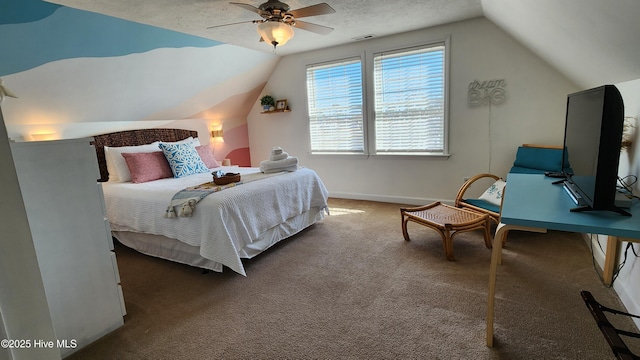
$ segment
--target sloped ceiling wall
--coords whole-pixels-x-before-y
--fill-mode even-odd
[[[223,127],[227,135],[230,127],[246,126],[246,117],[279,60],[273,53],[252,50],[201,37],[35,0],[0,0],[0,43],[1,49],[0,76],[21,99],[4,103],[3,108],[7,124],[56,124],[203,118],[210,124]],[[617,0],[606,2],[599,0],[479,0],[485,16],[581,87],[585,88],[604,84],[640,79],[640,48],[635,37],[640,33],[640,0]],[[247,146],[246,136],[236,145],[225,138],[225,147]],[[457,3],[461,12],[468,11],[473,1]],[[413,18],[389,17],[385,21],[417,21]],[[411,11],[411,6],[424,6],[423,2],[408,1],[406,11]],[[370,2],[349,2],[349,7],[370,6]],[[361,22],[362,26],[380,26],[375,22]],[[423,13],[425,18],[434,16],[431,12]],[[130,9],[135,16],[137,6]]]
[[[640,29],[640,1],[636,0],[398,0],[391,3],[384,0],[353,1],[345,0],[324,0],[337,10],[335,14],[310,17],[309,21],[336,28],[334,32],[326,36],[320,36],[303,31],[296,32],[296,38],[278,51],[283,56],[343,44],[354,43],[354,38],[369,34],[380,37],[472,18],[484,15],[582,87],[590,87],[640,78],[640,46],[635,46]],[[133,3],[126,0],[48,0],[54,3],[99,13],[227,43],[269,52],[269,47],[257,42],[255,27],[248,24],[207,29],[207,27],[255,19],[255,14],[223,1],[181,0],[137,0]],[[293,9],[316,4],[315,0],[286,0]],[[243,3],[258,5],[262,0],[242,0]]]
[[[20,98],[3,103],[4,118],[10,135],[16,140],[32,140],[22,132],[15,134],[15,126],[33,126],[29,131],[38,131],[39,125],[92,124],[95,131],[81,136],[89,136],[103,132],[106,123],[172,120],[186,121],[198,118],[206,134],[211,127],[223,128],[226,138],[223,155],[241,149],[248,155],[248,136],[246,128],[246,117],[264,85],[279,59],[273,55],[190,35],[36,0],[11,1],[0,0],[0,75],[8,87]],[[149,122],[138,127],[153,127]],[[248,165],[248,157],[241,164]],[[205,135],[203,143],[209,142]]]
[[[588,88],[606,84],[613,84],[640,78],[640,46],[638,46],[638,36],[640,32],[640,0],[615,0],[611,1],[591,0],[482,0],[482,4],[484,15],[583,88]]]

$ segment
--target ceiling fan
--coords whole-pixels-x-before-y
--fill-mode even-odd
[[[231,4],[256,13],[263,18],[259,20],[253,20],[227,24],[208,27],[208,29],[225,26],[251,22],[259,24],[257,30],[261,37],[260,41],[268,42],[274,46],[283,45],[294,36],[293,27],[323,35],[329,34],[334,28],[297,20],[299,18],[320,15],[335,13],[334,9],[326,3],[321,3],[294,10],[290,10],[289,5],[277,0],[269,0],[257,7],[245,3],[229,2]]]

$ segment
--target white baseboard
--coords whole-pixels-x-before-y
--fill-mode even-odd
[[[347,199],[371,201],[402,204],[413,205],[423,205],[432,203],[438,201],[446,204],[453,205],[454,200],[444,199],[422,198],[413,197],[391,196],[371,194],[352,193],[330,192],[329,197]]]

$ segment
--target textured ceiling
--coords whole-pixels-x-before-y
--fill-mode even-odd
[[[292,10],[327,1],[337,12],[333,14],[303,18],[302,20],[335,28],[333,32],[324,36],[297,29],[292,40],[277,51],[280,56],[352,42],[356,38],[371,35],[379,37],[477,17],[485,16],[582,87],[621,82],[640,78],[640,49],[637,38],[640,32],[640,0],[381,0],[284,0]],[[212,29],[206,27],[258,19],[258,15],[222,0],[47,0],[53,3],[103,14],[267,52],[273,51],[269,45],[259,42],[256,25],[249,22]],[[263,0],[231,0],[258,6]]]
[[[352,42],[354,38],[370,35],[379,37],[471,18],[482,16],[481,0],[289,0],[282,0],[293,10],[323,2],[327,3],[337,11],[333,14],[302,18],[302,20],[336,29],[328,35],[320,35],[296,28],[293,40],[277,50],[277,54],[282,56],[299,52]],[[272,53],[271,46],[259,41],[256,25],[250,22],[211,29],[206,27],[259,19],[259,15],[231,4],[223,0],[50,0],[49,2],[177,31],[227,43]],[[232,1],[245,3],[258,7],[264,0],[234,0]]]

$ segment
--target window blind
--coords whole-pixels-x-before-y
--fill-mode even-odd
[[[364,131],[362,69],[361,60],[357,58],[323,65],[312,65],[307,67],[307,93],[310,128],[310,144],[312,153],[364,153]]]
[[[443,154],[445,147],[445,48],[443,44],[439,45],[374,55],[374,89],[375,143],[376,153],[386,153]]]

